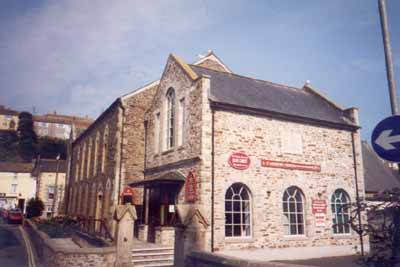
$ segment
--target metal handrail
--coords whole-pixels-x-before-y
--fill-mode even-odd
[[[90,217],[78,217],[77,220],[79,229],[84,232],[95,237],[98,237],[110,240],[111,242],[115,241],[111,234],[104,219],[97,219]],[[97,229],[98,227],[98,231],[96,231]]]

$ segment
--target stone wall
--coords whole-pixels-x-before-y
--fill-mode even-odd
[[[153,99],[155,93],[158,87],[159,82],[156,81],[132,94],[127,96],[123,97],[123,101],[125,109],[124,120],[122,158],[122,186],[128,185],[131,182],[144,179],[143,170],[144,170],[145,148],[145,144],[144,113],[150,105]],[[142,197],[143,191],[139,188],[134,188],[135,195],[134,196],[134,204],[137,206],[142,205],[143,195]]]
[[[39,259],[41,262],[43,267],[63,267],[88,266],[109,267],[113,267],[116,259],[116,251],[115,247],[97,248],[73,248],[69,249],[56,246],[53,240],[44,233],[38,230],[34,224],[28,220],[26,220],[25,226]]]
[[[349,195],[352,202],[356,200],[351,131],[333,129],[277,120],[270,118],[223,111],[217,111],[215,117],[215,250],[254,248],[272,248],[334,246],[347,246],[352,249],[359,244],[358,236],[353,231],[349,234],[332,234],[332,214],[330,206],[331,196],[336,189],[344,189]],[[226,191],[232,184],[237,182],[245,184],[251,192],[251,199],[252,227],[250,236],[245,238],[225,238],[225,207],[224,200]],[[289,186],[296,186],[301,189],[305,197],[305,235],[297,236],[285,235],[283,224],[282,195]],[[261,166],[261,159],[290,162],[321,165],[321,172],[316,172],[275,168],[269,168]],[[328,207],[324,227],[317,227],[311,208],[312,199],[321,199],[326,200]],[[237,170],[231,167],[228,163],[229,156],[236,151],[244,151],[250,158],[251,162],[249,168],[245,170]],[[363,177],[359,175],[360,197],[364,194]],[[361,155],[357,152],[358,168],[362,174]],[[299,144],[291,143],[289,149],[285,143],[290,142],[300,142]]]

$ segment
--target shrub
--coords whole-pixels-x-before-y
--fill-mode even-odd
[[[29,200],[29,201],[26,208],[27,218],[41,217],[39,216],[41,216],[44,209],[44,205],[43,201],[38,198],[33,198]]]

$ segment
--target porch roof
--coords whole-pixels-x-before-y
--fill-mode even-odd
[[[145,186],[154,187],[165,184],[179,184],[184,182],[185,178],[181,173],[177,172],[170,172],[160,176],[148,179],[141,180],[130,183],[129,186],[134,187]]]

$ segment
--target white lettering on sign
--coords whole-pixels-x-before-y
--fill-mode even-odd
[[[250,158],[243,152],[234,152],[229,158],[228,162],[231,167],[235,169],[242,170],[243,170],[247,169],[250,165]]]

